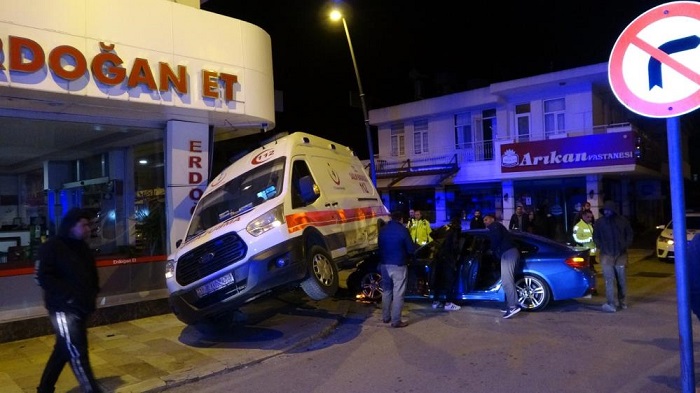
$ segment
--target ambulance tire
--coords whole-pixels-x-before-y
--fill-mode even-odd
[[[317,245],[312,245],[307,253],[307,260],[309,276],[301,283],[301,287],[308,296],[314,300],[321,300],[334,295],[337,291],[339,286],[339,280],[338,269],[329,252],[322,247]]]

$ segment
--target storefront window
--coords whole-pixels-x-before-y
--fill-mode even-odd
[[[166,232],[165,227],[165,186],[163,165],[164,161],[163,141],[158,141],[138,146],[135,150],[134,159],[135,171],[135,182],[134,239],[130,245],[133,252],[137,255],[158,255],[166,252],[165,237]]]
[[[500,184],[496,185],[487,184],[476,187],[463,185],[445,187],[445,193],[450,196],[446,203],[447,213],[449,217],[456,215],[460,216],[463,222],[461,227],[468,230],[468,223],[473,217],[474,211],[479,210],[482,214],[493,213],[502,218],[501,188]]]
[[[166,253],[165,238],[165,202],[164,159],[162,130],[145,130],[149,137],[157,140],[130,147],[109,149],[103,152],[73,160],[45,161],[39,169],[15,175],[2,176],[3,184],[11,184],[0,193],[0,206],[6,214],[0,217],[0,270],[13,270],[21,274],[24,268],[32,268],[41,243],[56,233],[62,217],[70,208],[79,207],[91,210],[94,215],[93,230],[88,242],[98,259],[116,259],[160,255]]]

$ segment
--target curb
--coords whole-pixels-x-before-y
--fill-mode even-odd
[[[122,393],[132,392],[155,393],[166,391],[172,388],[181,386],[217,375],[235,371],[262,363],[268,360],[284,354],[296,351],[300,348],[307,347],[313,343],[332,334],[347,317],[350,308],[348,303],[340,310],[332,299],[317,302],[318,308],[333,314],[334,318],[322,319],[318,330],[313,331],[306,337],[294,341],[284,348],[268,354],[251,359],[242,363],[228,364],[221,362],[195,366],[188,370],[158,378],[154,378],[118,388],[115,392]],[[320,303],[331,303],[329,304],[318,304]]]

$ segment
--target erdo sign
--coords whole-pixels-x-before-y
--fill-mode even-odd
[[[660,5],[642,14],[626,27],[614,45],[608,65],[609,82],[618,100],[632,111],[648,117],[664,118],[677,116],[693,111],[700,106],[700,2],[680,1]]]

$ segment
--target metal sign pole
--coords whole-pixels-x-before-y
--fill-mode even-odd
[[[677,282],[678,314],[680,345],[681,384],[683,393],[695,393],[695,388],[693,339],[690,310],[687,259],[686,255],[687,245],[684,184],[682,164],[683,157],[680,140],[680,122],[678,116],[666,119],[671,192],[672,214],[676,278]]]

